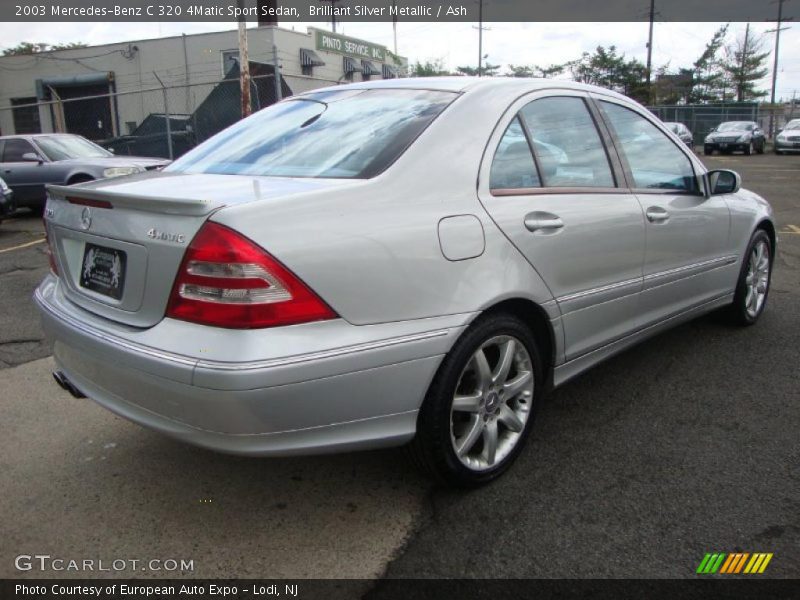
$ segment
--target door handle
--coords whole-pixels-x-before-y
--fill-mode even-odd
[[[564,224],[561,218],[554,214],[542,212],[532,212],[525,216],[524,221],[524,226],[531,232],[553,230],[557,230],[563,228]]]
[[[646,214],[647,219],[652,223],[663,222],[667,221],[669,218],[669,213],[664,209],[660,207],[651,207],[647,209]]]

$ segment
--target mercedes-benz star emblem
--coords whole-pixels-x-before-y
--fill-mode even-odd
[[[84,207],[81,214],[81,218],[80,225],[83,230],[88,230],[91,226],[92,220],[91,211],[89,207]]]

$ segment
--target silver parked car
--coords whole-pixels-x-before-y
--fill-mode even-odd
[[[664,122],[665,126],[676,135],[689,147],[693,149],[693,135],[692,133],[685,124],[678,122]]]
[[[237,123],[160,171],[68,187],[51,186],[45,219],[54,264],[34,295],[54,347],[57,383],[137,423],[199,446],[237,454],[277,456],[408,444],[419,464],[441,479],[460,485],[484,483],[502,473],[520,452],[544,393],[610,356],[666,328],[718,308],[740,324],[754,324],[765,308],[776,241],[771,206],[756,194],[740,188],[740,176],[725,170],[709,172],[678,138],[643,107],[617,93],[565,81],[457,78],[369,81],[311,92],[287,99]]]
[[[81,136],[70,134],[31,134],[0,137],[0,173],[15,194],[17,206],[32,208],[38,211],[43,209],[46,199],[45,184],[72,184],[91,180],[132,174],[169,165],[169,160],[145,157],[117,156]]]
[[[794,119],[789,121],[777,135],[774,144],[774,150],[776,154],[780,154],[792,152],[800,152],[800,119]]]

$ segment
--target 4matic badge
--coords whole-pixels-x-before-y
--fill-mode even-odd
[[[150,239],[154,239],[166,241],[179,243],[181,244],[185,243],[185,235],[183,234],[164,232],[159,230],[155,228],[152,228],[147,231],[147,235]]]

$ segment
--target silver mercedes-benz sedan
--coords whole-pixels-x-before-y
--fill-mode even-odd
[[[201,447],[245,455],[290,455],[408,444],[413,458],[436,477],[460,486],[487,482],[505,471],[522,449],[543,394],[608,357],[668,327],[718,308],[743,326],[755,323],[765,308],[776,244],[772,212],[766,200],[740,187],[740,176],[728,170],[708,171],[692,152],[645,108],[614,92],[564,81],[456,78],[370,81],[315,91],[286,99],[221,132],[162,171],[68,187],[50,186],[45,218],[53,269],[34,294],[48,335],[53,339],[57,383],[132,421]]]

